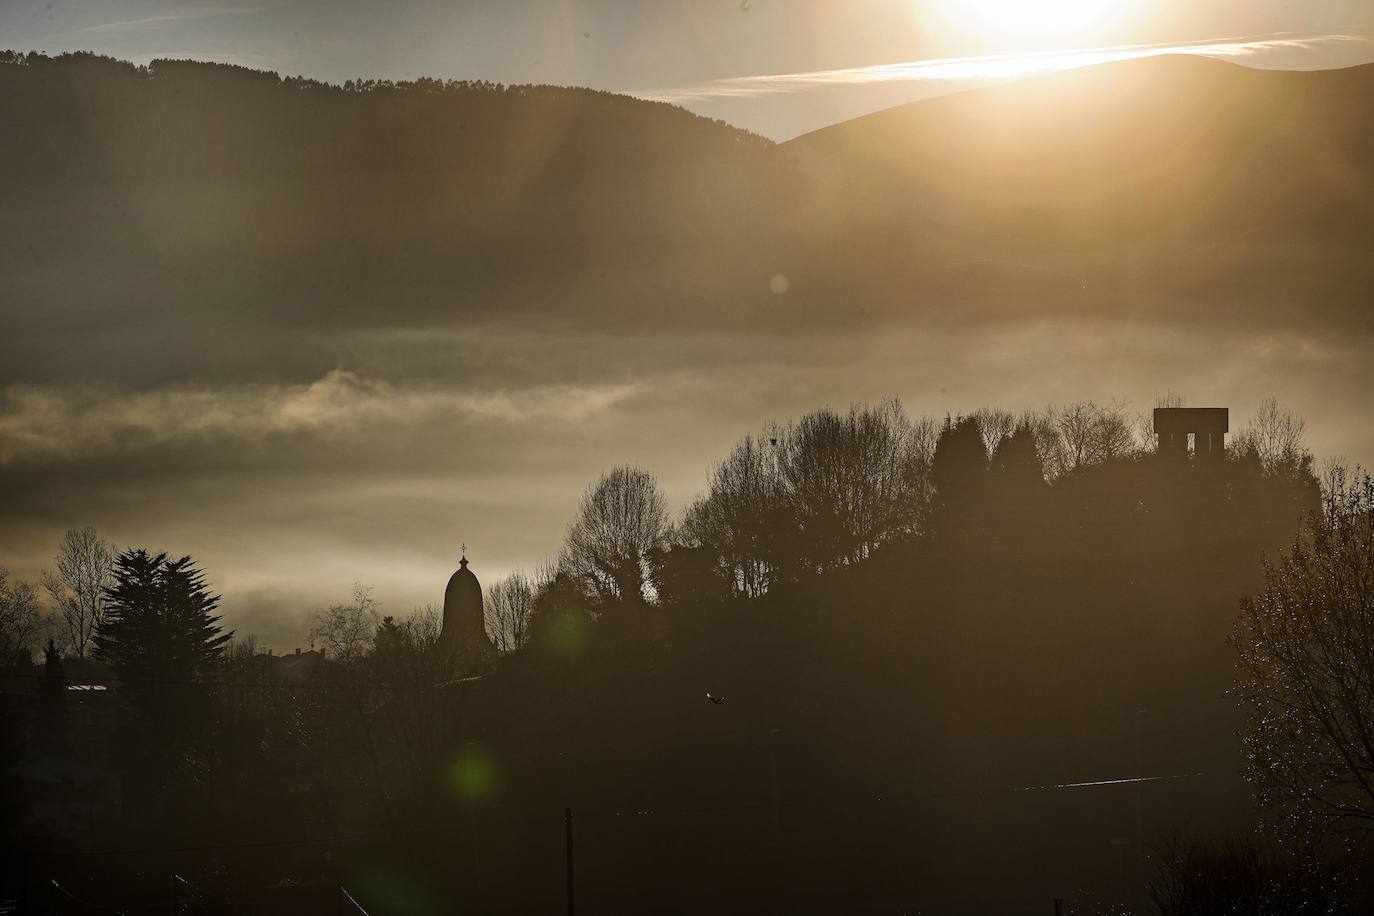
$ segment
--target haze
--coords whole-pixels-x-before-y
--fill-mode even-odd
[[[544,4],[325,4],[13,3],[0,10],[0,36],[19,50],[88,50],[139,63],[170,56],[218,61],[326,80],[433,77],[590,87],[668,101],[781,140],[902,102],[982,86],[898,121],[856,122],[718,167],[750,200],[645,195],[683,173],[628,175],[610,152],[575,146],[572,130],[510,116],[522,156],[501,179],[524,210],[474,196],[446,211],[431,191],[341,168],[312,191],[285,190],[260,162],[281,152],[255,133],[253,104],[217,110],[218,128],[177,110],[195,144],[221,128],[257,160],[180,162],[177,181],[148,179],[179,153],[123,135],[94,96],[56,95],[2,142],[12,162],[47,163],[4,178],[6,336],[0,346],[0,462],[5,467],[0,555],[15,576],[37,577],[66,529],[91,524],[113,540],[195,555],[224,597],[226,623],[282,649],[302,642],[305,616],[364,582],[395,613],[438,601],[462,541],[486,579],[554,555],[584,487],[610,465],[632,462],[656,472],[677,510],[704,488],[710,469],[741,436],[817,407],[898,396],[910,413],[942,417],[990,405],[1017,411],[1087,398],[1145,411],[1170,390],[1199,405],[1229,405],[1238,425],[1269,394],[1306,419],[1316,454],[1374,463],[1368,249],[1371,134],[1343,114],[1368,109],[1374,77],[1366,66],[1323,81],[1236,68],[1323,71],[1374,61],[1364,3],[1129,3],[1058,29],[994,29],[922,3],[755,3],[565,4],[552,16]],[[1024,136],[1073,146],[1094,130],[1104,173],[1091,177],[1105,237],[1074,231],[1029,241],[972,197],[941,199],[962,175],[940,150],[1027,148],[992,134],[977,112],[1016,87],[985,85],[1008,75],[1092,63],[1117,76],[1040,73]],[[1280,195],[1269,172],[1219,166],[1254,151],[1224,128],[1248,117],[1292,121],[1294,112],[1313,113],[1280,139],[1300,172]],[[1122,135],[1182,153],[1165,201],[1131,188],[1147,157],[1115,145]],[[641,150],[665,150],[669,135],[702,137],[700,150],[741,144],[733,131],[684,118],[647,129]],[[49,136],[84,147],[77,166],[25,145],[57,111],[87,134]],[[446,154],[420,131],[392,136],[407,175],[428,176]],[[1193,81],[1216,106],[1185,127],[1134,113],[1169,109]],[[1055,221],[1080,204],[1050,193],[1023,201],[1031,220]],[[1080,94],[1116,80],[1138,108],[1113,110]],[[1194,47],[1213,57],[1180,77],[1175,59],[1121,59]],[[464,168],[480,170],[506,157],[489,135]],[[1002,176],[1009,185],[1043,169],[1029,154]],[[611,171],[563,181],[580,156]],[[875,246],[861,240],[900,224],[904,240]],[[1282,217],[1255,230],[1246,215],[1283,206]],[[839,217],[839,194],[874,204]],[[1222,269],[1252,257],[1270,274]],[[774,232],[790,206],[800,235]]]

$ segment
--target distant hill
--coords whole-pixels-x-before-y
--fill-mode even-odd
[[[1066,306],[1146,317],[1315,317],[1314,313],[1370,328],[1369,296],[1374,285],[1374,126],[1374,65],[1334,71],[1298,72],[1260,71],[1193,56],[1172,56],[1107,64],[901,106],[807,134],[786,144],[818,178],[846,194],[854,230],[873,242],[858,249],[871,261],[865,271],[918,286],[933,281],[982,309],[1031,310],[1046,296]],[[935,234],[945,238],[945,259],[910,258],[916,237]]]
[[[10,326],[0,345],[0,384],[84,376],[148,382],[212,375],[319,378],[358,331],[496,320],[658,333],[740,330],[783,334],[827,328],[1078,315],[1189,322],[1233,320],[1370,330],[1374,273],[1374,67],[1307,73],[1258,71],[1191,57],[1112,64],[915,103],[811,133],[782,145],[669,106],[591,90],[428,81],[334,86],[215,64],[156,61],[144,69],[106,58],[7,54],[0,63],[0,261]],[[160,357],[132,364],[120,354],[134,332],[155,342]],[[791,280],[785,297],[769,291],[769,279],[780,272]]]
[[[92,55],[10,55],[0,65],[0,120],[7,126],[0,147],[0,268],[19,311],[69,314],[78,329],[107,321],[159,325],[156,333],[202,335],[221,317],[225,335],[253,339],[256,324],[302,328],[436,323],[506,314],[616,321],[627,311],[659,313],[665,290],[677,298],[721,273],[718,253],[740,250],[737,240],[765,235],[778,216],[773,201],[796,198],[787,183],[801,180],[768,140],[665,104],[583,89],[427,81],[334,86],[215,64],[155,60],[146,69]],[[29,346],[66,347],[77,341],[29,338]],[[13,381],[23,353],[16,353],[0,381]],[[44,373],[44,360],[34,360],[28,378]]]

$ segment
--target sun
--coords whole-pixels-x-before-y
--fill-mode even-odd
[[[946,0],[949,10],[965,21],[966,26],[984,31],[1029,37],[1074,36],[1109,23],[1122,13],[1131,0]]]

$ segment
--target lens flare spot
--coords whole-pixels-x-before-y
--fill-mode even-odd
[[[494,756],[484,749],[476,746],[467,746],[460,751],[449,768],[448,787],[454,798],[465,804],[480,804],[494,797],[499,787],[500,777],[499,766]]]
[[[555,612],[549,620],[545,632],[544,645],[554,655],[569,659],[582,653],[586,645],[588,620],[586,614],[579,609],[569,607]]]
[[[790,286],[790,282],[788,278],[785,274],[779,273],[772,276],[769,282],[769,287],[771,292],[776,295],[781,295],[786,293]]]
[[[402,916],[439,916],[443,911],[436,895],[416,878],[409,870],[389,863],[374,863],[349,879],[354,889],[366,900],[386,901],[389,912]]]

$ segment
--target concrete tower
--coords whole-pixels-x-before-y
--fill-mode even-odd
[[[1193,455],[1199,460],[1220,460],[1225,458],[1225,437],[1229,429],[1229,413],[1227,408],[1155,408],[1153,415],[1153,429],[1159,435],[1158,450],[1160,454],[1179,456],[1186,456],[1188,452],[1188,436],[1192,434],[1194,442]]]

